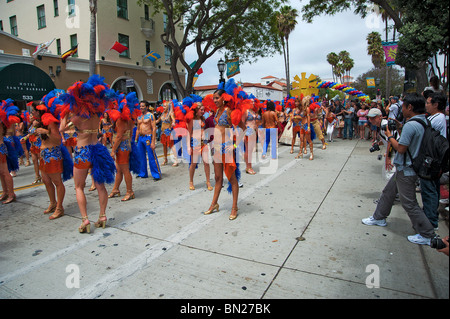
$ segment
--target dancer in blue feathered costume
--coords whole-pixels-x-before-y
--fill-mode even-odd
[[[225,85],[221,84],[214,94],[213,99],[215,109],[215,126],[213,154],[214,158],[215,184],[214,194],[210,208],[204,214],[208,215],[219,209],[218,201],[222,186],[224,173],[229,181],[228,191],[232,193],[232,202],[231,213],[228,219],[233,220],[237,218],[237,206],[239,190],[239,182],[240,176],[239,163],[236,162],[236,154],[235,149],[241,142],[245,136],[244,134],[236,135],[235,128],[240,127],[244,132],[246,129],[245,125],[242,121],[242,111],[245,110],[245,105],[250,103],[248,96],[231,78]],[[208,97],[205,97],[206,104],[210,105]]]
[[[69,114],[72,116],[72,122],[68,123],[69,126],[74,126],[77,133],[77,145],[74,149],[74,180],[78,205],[82,218],[82,223],[77,230],[81,233],[90,232],[90,222],[88,218],[87,210],[86,197],[84,193],[85,182],[90,169],[99,198],[99,218],[95,225],[97,227],[105,227],[107,222],[106,211],[108,199],[108,194],[104,183],[114,183],[116,169],[114,161],[107,148],[98,142],[97,137],[100,117],[115,100],[115,92],[105,83],[103,78],[98,75],[93,75],[85,83],[81,81],[75,83],[67,89],[67,93],[63,94],[59,97],[64,103],[61,113],[62,118]]]
[[[55,90],[50,92],[42,99],[42,103],[32,108],[33,117],[39,122],[35,132],[40,135],[41,141],[39,167],[43,182],[47,191],[50,203],[48,208],[44,211],[44,215],[54,213],[48,217],[51,220],[62,217],[64,213],[63,203],[66,190],[63,182],[70,179],[73,174],[73,163],[70,154],[63,144],[59,128],[60,118],[59,116],[62,104],[62,101],[58,98],[59,92]]]
[[[16,196],[14,192],[14,183],[10,172],[16,172],[19,168],[18,155],[16,149],[11,143],[7,141],[5,137],[15,123],[19,123],[20,119],[18,116],[19,108],[12,103],[14,102],[11,98],[1,102],[0,109],[0,177],[2,188],[2,192],[0,198],[3,204],[8,204],[13,202],[16,200]]]
[[[135,198],[132,186],[132,177],[131,172],[138,174],[140,170],[139,159],[137,148],[134,142],[131,138],[135,121],[141,112],[139,108],[139,101],[135,92],[131,92],[125,98],[124,94],[117,94],[117,101],[114,106],[107,111],[114,124],[113,127],[115,132],[113,140],[111,155],[115,159],[117,171],[114,186],[108,197],[110,198],[120,196],[120,192],[119,188],[123,178],[126,184],[127,192],[122,201],[127,201]]]

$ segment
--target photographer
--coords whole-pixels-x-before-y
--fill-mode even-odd
[[[415,184],[418,178],[412,166],[412,160],[407,154],[408,149],[414,159],[418,155],[424,132],[423,126],[419,123],[415,121],[407,121],[404,126],[399,141],[395,140],[390,130],[386,126],[385,134],[392,145],[396,152],[393,163],[396,167],[396,171],[385,187],[379,200],[373,216],[363,219],[362,223],[366,225],[387,226],[386,219],[390,214],[395,198],[397,191],[398,191],[402,206],[407,213],[413,227],[418,233],[415,235],[407,237],[410,242],[418,244],[427,245],[431,245],[431,239],[435,237],[434,228],[418,204],[416,197]],[[405,118],[411,118],[416,117],[425,121],[425,99],[420,95],[415,93],[406,95],[402,108],[402,111]]]
[[[396,123],[392,120],[386,120],[382,118],[383,116],[381,110],[377,108],[371,108],[367,116],[372,126],[379,128],[380,132],[379,137],[372,145],[370,152],[380,151],[379,145],[387,145],[385,156],[385,171],[393,171],[394,167],[391,160],[395,152],[391,145],[390,141],[388,141],[388,136],[386,136],[386,128],[389,128],[393,137],[398,141],[399,135],[396,129]]]

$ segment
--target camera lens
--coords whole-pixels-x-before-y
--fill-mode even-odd
[[[438,237],[434,237],[433,239],[432,237],[430,244],[431,248],[437,249],[438,250],[442,249],[446,247],[446,245],[442,240],[442,239]]]

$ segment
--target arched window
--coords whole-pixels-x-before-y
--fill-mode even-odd
[[[127,94],[131,92],[135,92],[138,93],[134,83],[134,80],[130,79],[121,79],[114,83],[114,84],[112,88],[113,90],[118,91],[122,93]]]
[[[167,101],[175,99],[178,99],[178,96],[176,90],[171,83],[165,83],[161,88],[159,96],[161,101],[165,100]]]

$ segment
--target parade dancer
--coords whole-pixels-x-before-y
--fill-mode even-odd
[[[14,105],[12,99],[6,99],[0,106],[0,179],[2,187],[2,195],[0,196],[0,200],[4,204],[8,204],[13,202],[16,200],[16,196],[14,192],[14,185],[13,178],[10,173],[19,169],[19,157],[16,150],[10,142],[5,139],[8,130],[15,124],[20,122],[19,115],[18,116],[19,111],[18,107]]]
[[[244,110],[243,115],[243,121],[246,127],[245,134],[245,141],[244,139],[245,147],[245,153],[244,157],[246,165],[246,173],[252,175],[256,174],[252,167],[252,160],[253,152],[256,146],[258,125],[257,124],[257,105],[252,101],[251,103],[252,107]]]
[[[41,140],[39,168],[50,202],[49,206],[43,213],[48,214],[54,213],[48,217],[51,220],[64,216],[64,212],[63,203],[65,195],[65,187],[63,181],[69,180],[73,174],[73,164],[72,159],[63,143],[59,129],[59,115],[62,102],[58,97],[58,92],[55,90],[48,93],[43,99],[42,104],[32,107],[33,117],[37,119],[39,123],[35,131],[39,135]]]
[[[291,106],[293,102],[292,112],[289,118],[289,123],[287,126],[287,130],[288,130],[292,127],[292,137],[290,154],[293,154],[294,150],[295,141],[297,136],[298,136],[300,140],[301,121],[303,116],[301,112],[301,99],[297,98],[294,100],[290,99],[288,102],[290,107]],[[301,139],[300,141],[300,149],[301,147]]]
[[[40,151],[42,141],[38,133],[37,135],[36,129],[39,125],[39,121],[32,115],[30,117],[31,125],[28,131],[28,135],[23,138],[30,140],[30,152],[33,164],[35,175],[35,179],[31,184],[37,184],[42,182],[42,179],[40,175],[39,165]],[[32,110],[36,108],[39,103],[34,101],[31,106]]]
[[[236,220],[238,209],[237,205],[238,199],[240,173],[238,165],[235,161],[235,145],[239,145],[240,141],[234,142],[233,126],[238,126],[245,132],[245,126],[242,120],[242,111],[236,107],[236,93],[239,89],[232,79],[227,82],[224,88],[220,85],[213,95],[213,100],[216,108],[214,138],[214,150],[213,157],[214,161],[215,185],[213,198],[209,209],[203,214],[207,215],[219,210],[219,206],[218,201],[223,182],[223,174],[225,173],[229,182],[228,192],[232,194],[232,206],[229,220]]]
[[[114,161],[109,153],[108,149],[102,144],[98,142],[97,136],[100,118],[111,102],[115,95],[104,82],[104,78],[97,75],[92,75],[86,84],[80,81],[73,84],[67,91],[67,93],[60,96],[65,104],[61,116],[62,117],[69,113],[72,113],[72,121],[68,124],[74,126],[77,133],[77,145],[74,149],[74,178],[77,202],[82,218],[82,223],[78,229],[79,233],[90,232],[90,222],[88,218],[86,198],[84,191],[85,183],[90,168],[91,172],[94,184],[98,192],[100,208],[99,219],[94,225],[97,227],[105,227],[107,221],[106,210],[108,199],[108,195],[104,183],[113,183],[116,170]]]
[[[155,117],[149,111],[149,106],[148,102],[141,101],[140,108],[142,115],[137,118],[137,128],[136,139],[139,156],[139,161],[141,166],[139,176],[141,178],[148,178],[147,163],[147,155],[152,177],[156,180],[161,180],[161,172],[157,156],[155,151],[156,129]]]
[[[296,104],[297,106],[301,103],[301,107],[299,116],[301,116],[300,142],[300,149],[298,154],[295,158],[303,158],[303,153],[306,153],[306,146],[308,142],[310,146],[310,160],[313,160],[313,145],[311,137],[310,111],[309,106],[311,98],[308,96],[304,97],[302,101],[300,99],[296,99]]]
[[[322,113],[322,106],[320,105],[311,98],[310,105],[309,104],[310,114],[310,120],[311,126],[312,126],[317,137],[321,140],[322,144],[322,149],[325,150],[326,148],[326,144],[325,139],[323,135],[321,126],[319,120],[319,113]],[[311,153],[312,155],[312,150]]]
[[[112,145],[111,156],[115,159],[117,172],[113,189],[107,198],[120,196],[119,186],[124,178],[127,191],[125,197],[120,201],[126,201],[136,198],[132,186],[132,177],[131,172],[138,174],[140,170],[139,159],[137,153],[137,148],[131,137],[135,121],[141,112],[139,108],[139,101],[136,96],[136,92],[131,92],[124,99],[122,94],[119,95],[117,106],[107,111],[113,123],[113,129],[115,132]]]
[[[68,123],[71,123],[71,114],[67,114],[61,121],[60,126],[60,130],[62,137],[63,144],[65,145],[68,150],[71,157],[72,159],[73,157],[73,152],[74,148],[77,144],[77,133],[76,133],[73,125],[69,126]]]
[[[26,165],[26,167],[30,165],[29,155],[29,151],[31,146],[30,142],[26,139],[23,138],[27,135],[28,128],[30,124],[30,116],[29,112],[23,110],[20,116],[21,122],[17,124],[15,124],[15,133],[16,137],[20,139],[20,141],[23,151],[24,155],[19,159],[19,165],[23,165],[24,163],[24,156],[26,160],[25,167]]]
[[[174,166],[176,166],[177,161],[177,157],[176,150],[174,146],[174,141],[172,136],[173,128],[175,125],[175,119],[173,111],[171,109],[169,101],[163,101],[163,111],[158,121],[161,121],[161,136],[160,140],[163,147],[164,160],[162,166],[167,165],[168,161],[168,149],[170,148],[174,157],[175,157],[175,161]]]
[[[190,153],[191,157],[189,169],[189,190],[195,190],[193,179],[196,169],[201,158],[203,162],[206,180],[206,185],[208,190],[212,192],[213,188],[210,183],[209,147],[208,142],[206,139],[204,130],[206,125],[204,117],[205,109],[201,102],[196,102],[190,109],[186,116],[187,125],[190,136]]]

